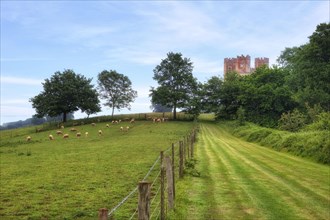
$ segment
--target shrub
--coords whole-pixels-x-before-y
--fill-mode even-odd
[[[305,115],[298,110],[296,108],[293,112],[283,113],[280,119],[279,120],[279,128],[282,130],[290,131],[294,132],[297,131],[302,128],[306,124],[306,120],[307,120]]]

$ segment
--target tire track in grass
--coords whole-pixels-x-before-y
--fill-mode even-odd
[[[212,208],[215,209],[222,210],[223,216],[224,217],[220,219],[252,219],[261,218],[254,212],[254,204],[251,203],[250,195],[246,191],[241,185],[237,177],[237,173],[234,173],[232,166],[227,158],[221,157],[217,154],[219,153],[214,150],[218,144],[214,142],[214,139],[212,135],[206,137],[202,137],[206,139],[208,157],[210,161],[210,166],[219,171],[214,173],[213,172],[213,176],[215,187],[217,190],[217,207]]]
[[[297,219],[297,216],[293,214],[291,208],[286,206],[283,202],[278,200],[272,193],[265,184],[265,180],[259,176],[259,174],[242,162],[241,158],[238,158],[236,154],[223,144],[219,143],[219,140],[216,136],[215,131],[217,128],[213,125],[212,129],[208,128],[210,137],[216,142],[217,146],[211,146],[212,153],[226,159],[234,177],[236,177],[237,181],[244,190],[249,197],[246,203],[250,203],[253,207],[251,213],[254,219],[285,219],[283,218]]]
[[[315,193],[314,188],[310,187],[310,188],[304,186],[304,184],[299,182],[294,178],[290,177],[291,172],[284,169],[275,169],[278,163],[274,165],[274,162],[269,157],[265,163],[265,159],[258,157],[258,153],[259,154],[263,152],[264,148],[259,151],[257,146],[249,146],[252,144],[248,143],[246,147],[240,147],[240,152],[235,148],[225,143],[233,150],[240,154],[241,159],[246,163],[248,163],[257,170],[262,173],[268,177],[276,183],[280,187],[276,189],[282,192],[282,195],[286,198],[288,203],[291,203],[292,207],[296,206],[297,212],[303,212],[312,219],[322,219],[329,214],[329,210],[328,210],[330,202],[329,198],[329,181],[327,185],[328,187],[326,190],[323,190],[323,194]],[[243,158],[242,154],[243,154],[247,157]],[[254,148],[258,151],[253,151]],[[271,153],[278,153],[276,152],[268,152]],[[276,158],[276,156],[272,158]],[[249,161],[253,161],[252,163]]]
[[[204,210],[203,219],[330,219],[329,209],[330,201],[330,193],[329,167],[317,164],[298,158],[271,150],[252,143],[245,142],[240,139],[234,137],[217,125],[207,124],[201,124],[200,142],[197,145],[197,158],[203,161],[203,165],[201,168],[202,175],[206,175],[204,183],[208,190],[204,189],[204,193],[199,195],[205,202],[209,202],[209,206]],[[314,171],[318,174],[308,173],[304,174],[305,170]],[[319,185],[321,188],[316,191],[312,188]],[[191,219],[200,219],[190,215]],[[312,178],[316,176],[316,180]]]

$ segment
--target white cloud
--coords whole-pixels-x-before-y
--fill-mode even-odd
[[[20,77],[2,76],[1,74],[0,80],[1,84],[9,84],[24,85],[33,86],[38,85],[40,86],[42,82],[42,80],[28,78]]]

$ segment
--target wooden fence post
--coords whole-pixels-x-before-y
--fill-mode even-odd
[[[138,219],[141,220],[149,220],[150,214],[150,189],[151,185],[149,182],[141,181],[143,182],[139,182],[138,190],[139,190],[138,210]]]
[[[161,220],[165,220],[165,171],[164,164],[163,160],[164,160],[163,152],[162,150],[160,154],[161,166],[161,175],[160,184],[161,184],[160,188],[161,192],[161,197],[160,206],[161,204],[160,210],[160,218]]]
[[[172,170],[173,186],[173,199],[175,199],[175,154],[174,143],[172,143]]]
[[[194,141],[193,140],[194,138],[192,133],[191,138],[191,143],[190,141],[191,147],[191,151],[190,149],[191,153],[191,158],[195,157],[194,156]]]
[[[168,207],[169,209],[173,209],[174,207],[173,187],[173,180],[172,165],[171,160],[169,156],[167,156],[165,157],[166,171],[167,182],[168,198]]]
[[[98,220],[107,220],[108,214],[108,209],[104,208],[100,208],[102,209],[99,209],[98,214]]]
[[[180,158],[179,159],[179,178],[182,178],[183,176],[183,146],[182,141],[180,141],[179,154]]]

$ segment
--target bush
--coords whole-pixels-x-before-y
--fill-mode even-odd
[[[307,119],[305,115],[298,110],[296,108],[293,112],[283,113],[280,119],[279,120],[279,127],[281,130],[292,131],[292,132],[297,131],[303,127],[304,125],[305,127],[306,121]]]

